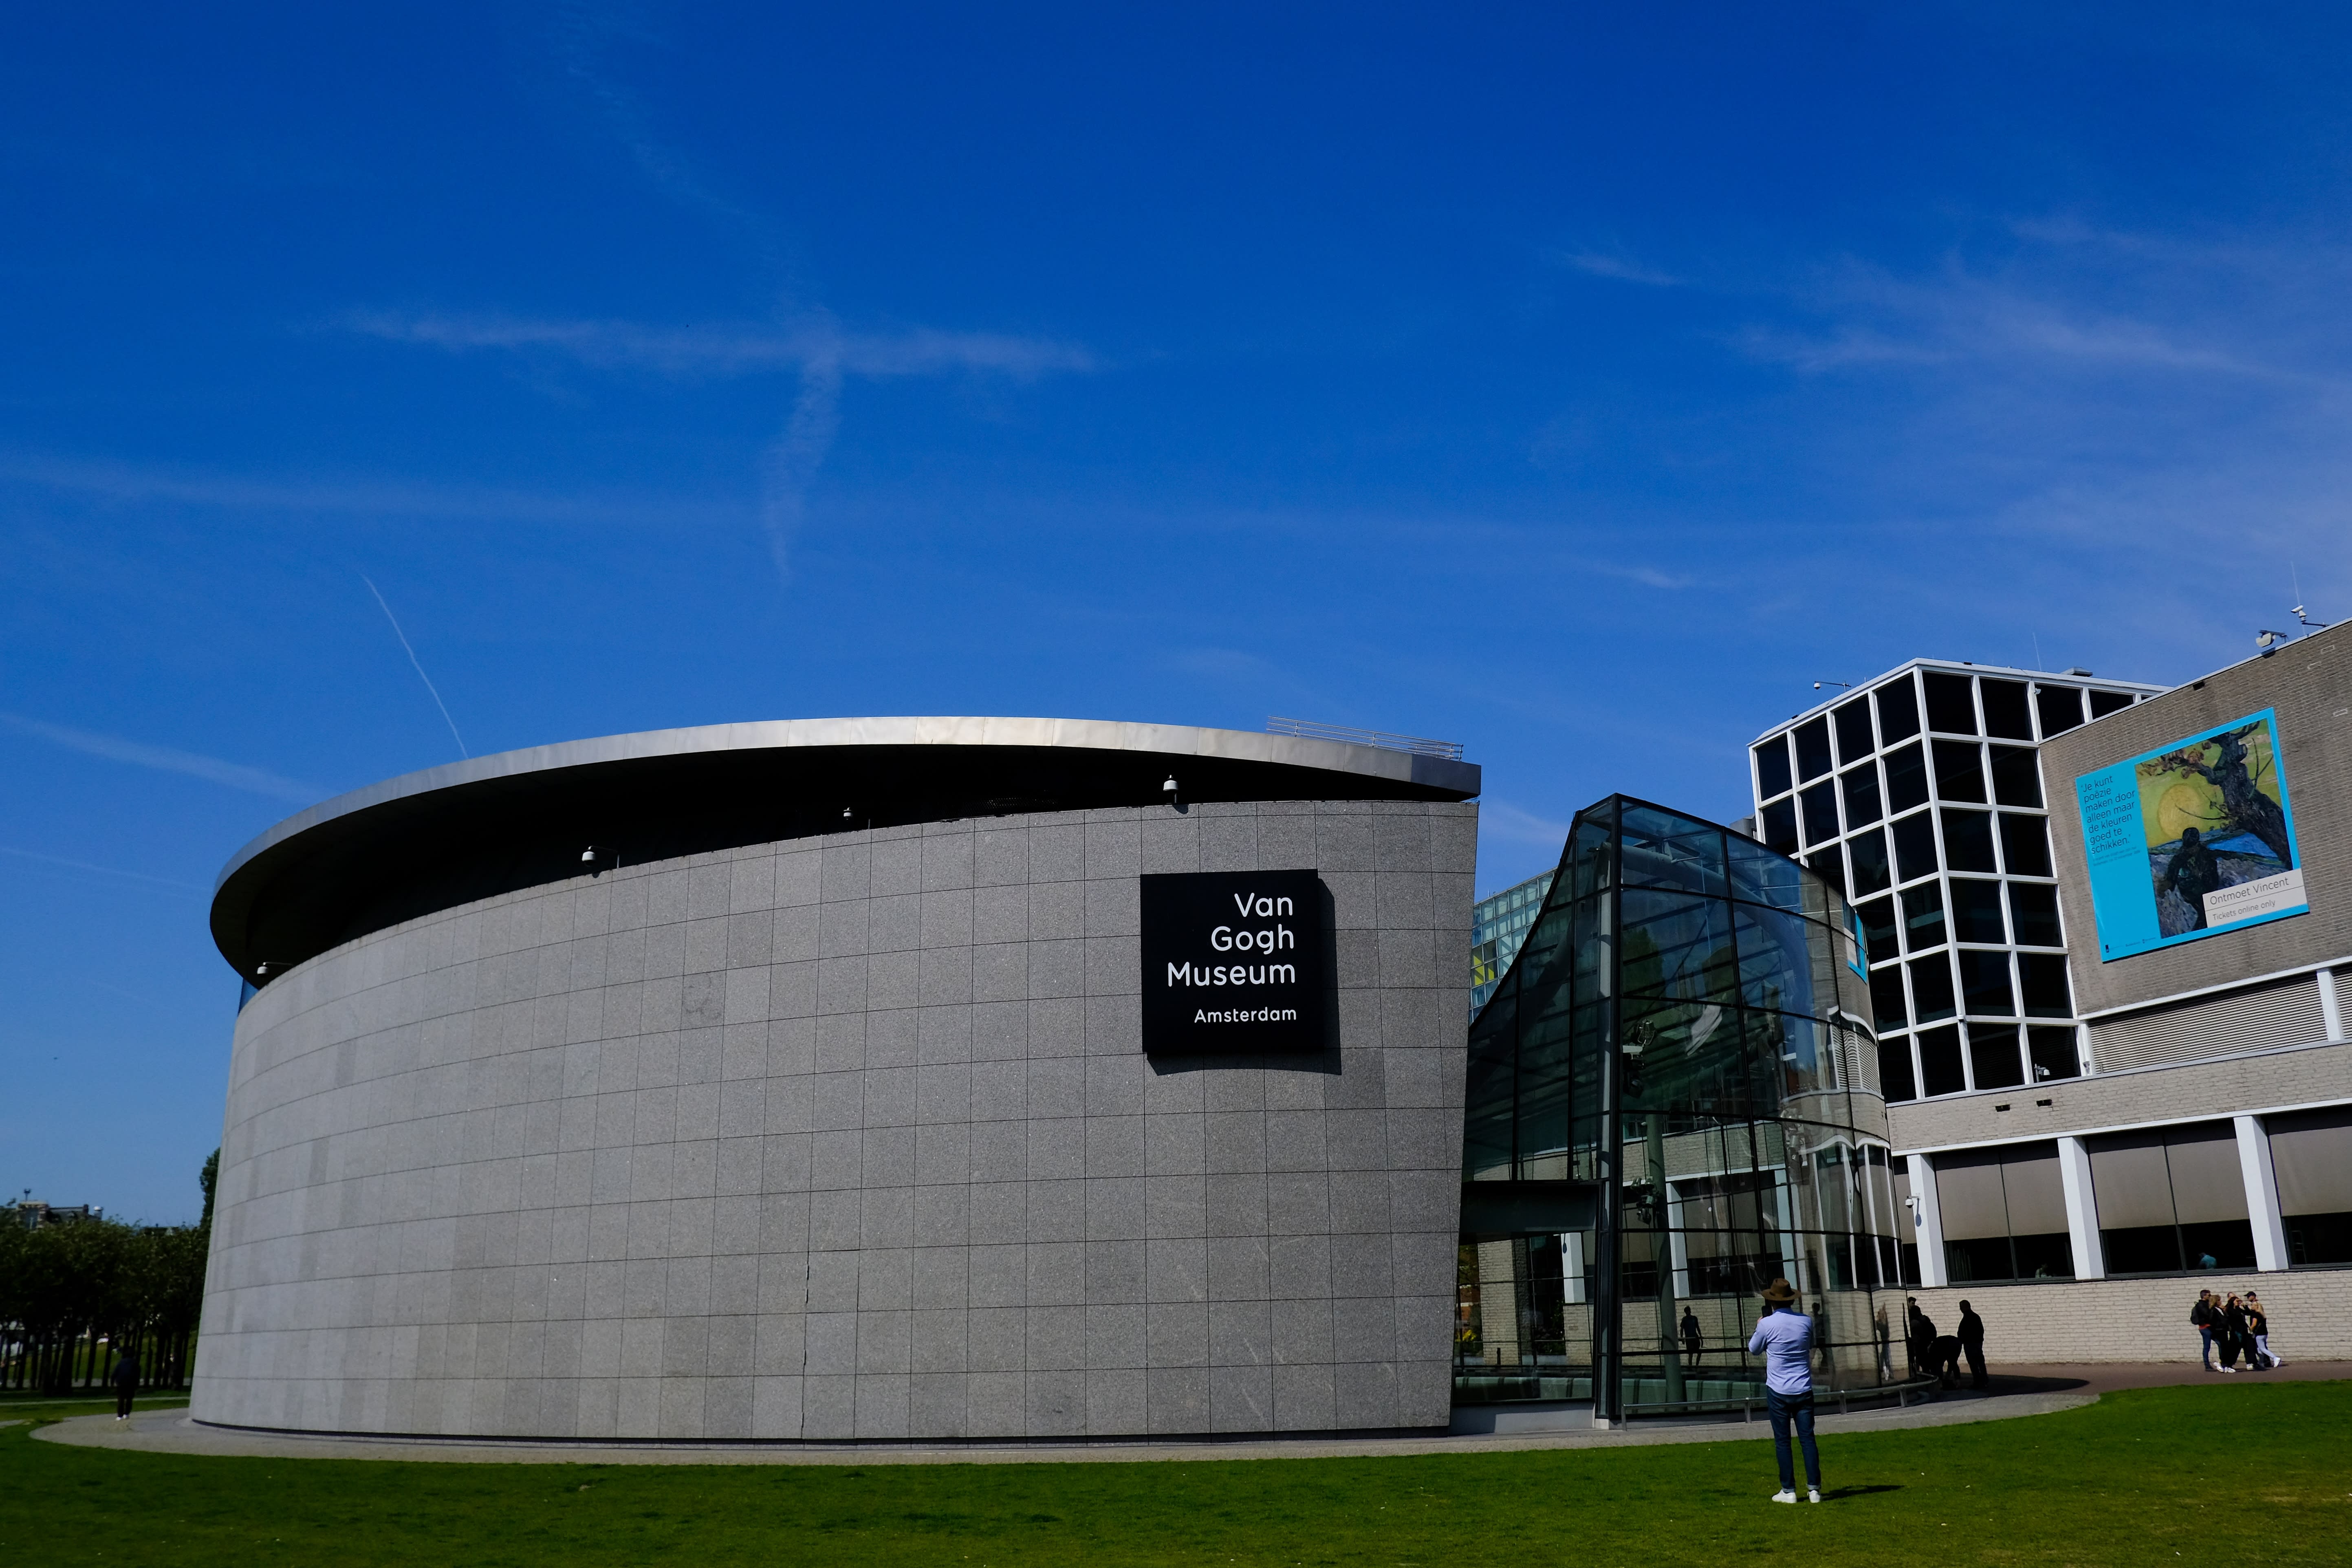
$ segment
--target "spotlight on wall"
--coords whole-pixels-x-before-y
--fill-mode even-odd
[[[1171,774],[1164,782],[1161,787],[1163,795],[1173,805],[1178,799],[1180,788],[1177,779]]]
[[[2267,628],[2257,631],[2254,640],[2263,657],[2270,657],[2275,650],[2274,645],[2284,639],[2285,635]]]

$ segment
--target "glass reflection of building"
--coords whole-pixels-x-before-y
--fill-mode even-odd
[[[1457,1403],[1591,1399],[1596,1418],[1761,1399],[1761,1364],[1744,1352],[1765,1284],[1785,1275],[1819,1319],[1818,1386],[1852,1392],[1905,1380],[1901,1311],[1897,1213],[1857,924],[1845,898],[1796,862],[1728,829],[1619,795],[1578,814],[1549,892],[1517,954],[1471,1025],[1455,1379]]]
[[[1480,900],[1472,906],[1471,1009],[1473,1016],[1492,994],[1541,909],[1556,872],[1549,869]]]

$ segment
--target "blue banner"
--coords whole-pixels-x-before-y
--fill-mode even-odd
[[[2308,911],[2273,710],[2266,710],[2077,778],[2076,788],[2102,963]]]

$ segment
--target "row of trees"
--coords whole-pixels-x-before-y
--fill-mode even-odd
[[[208,1248],[215,1153],[204,1171],[205,1215],[196,1226],[141,1227],[98,1216],[30,1228],[0,1220],[0,1388],[59,1393],[105,1383],[118,1353],[136,1352],[144,1386],[184,1386],[188,1380]]]

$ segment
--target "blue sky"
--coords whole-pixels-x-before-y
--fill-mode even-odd
[[[311,799],[473,751],[718,720],[866,713],[1057,713],[1258,729],[1273,712],[1461,740],[1487,772],[1482,890],[1548,865],[1576,807],[1619,788],[1727,818],[1743,812],[1742,742],[1842,680],[1925,655],[2175,681],[2241,658],[2302,592],[2317,620],[2352,612],[2346,508],[2352,355],[2346,18],[2323,7],[2045,6],[1336,7],[140,8],[16,7],[0,36],[0,1188],[163,1220],[194,1214],[195,1168],[216,1142],[236,984],[205,937],[205,889],[240,843]]]

